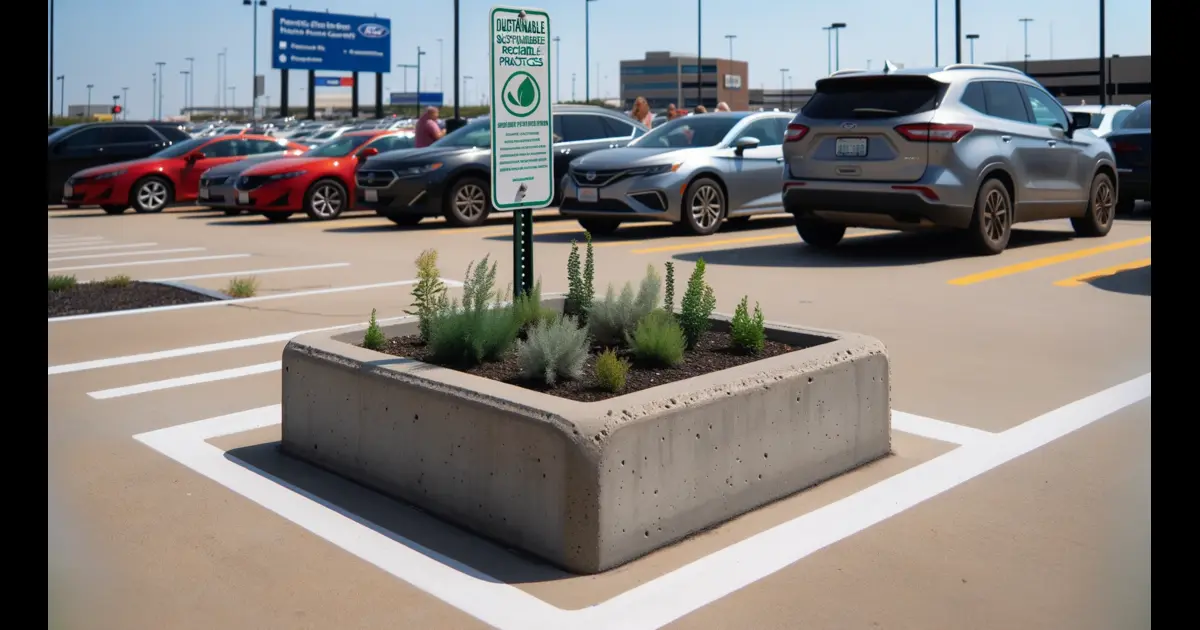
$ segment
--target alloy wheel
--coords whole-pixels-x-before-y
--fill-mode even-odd
[[[167,199],[168,193],[166,185],[156,179],[152,179],[142,184],[138,191],[137,198],[140,206],[145,209],[150,210],[155,210],[165,205]]]
[[[484,213],[486,206],[486,194],[481,187],[473,183],[460,186],[453,200],[455,212],[465,221],[472,221]]]
[[[721,204],[719,191],[711,185],[705,185],[696,190],[692,198],[690,210],[696,226],[704,230],[709,230],[720,221],[721,213]]]
[[[312,193],[311,204],[313,212],[319,216],[325,218],[332,218],[340,213],[343,203],[343,198],[341,190],[337,187],[331,184],[325,184],[320,186]]]
[[[986,198],[982,215],[984,232],[988,239],[994,242],[1000,241],[1007,230],[1011,215],[1008,201],[999,190],[990,190]]]
[[[1094,215],[1099,226],[1106,226],[1111,222],[1115,214],[1115,201],[1112,186],[1107,179],[1101,178],[1093,202]]]

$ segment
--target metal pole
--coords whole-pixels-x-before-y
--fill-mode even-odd
[[[786,109],[787,107],[787,98],[785,78],[789,69],[785,68],[780,68],[781,78],[780,107]]]
[[[697,0],[697,38],[698,43],[697,54],[697,66],[696,70],[697,84],[697,106],[703,106],[702,93],[702,0]]]
[[[261,2],[266,0],[251,0],[253,9],[253,15],[252,62],[252,74],[251,89],[252,93],[251,116],[251,120],[257,120],[257,101],[258,97],[257,82],[257,10]]]
[[[590,3],[595,0],[584,0],[585,4],[585,97],[584,101],[587,102],[590,98]]]
[[[440,91],[445,91],[444,82],[444,54],[443,56],[444,43],[442,38],[436,38],[439,45],[439,66],[438,89]],[[444,95],[443,100],[444,102]]]
[[[935,61],[934,66],[936,67],[940,66],[939,47],[939,0],[934,0],[934,19],[933,23],[934,37],[934,49]]]
[[[827,75],[832,75],[833,71],[832,66],[832,26],[827,26],[821,28],[827,32]]]
[[[195,76],[194,67],[194,63],[195,59],[192,57],[188,57],[184,60],[189,62],[189,83],[188,90],[189,94],[187,106],[189,110],[194,109],[195,104],[194,95],[194,80]]]
[[[54,0],[50,0],[49,7],[49,102],[48,125],[53,126],[53,83],[55,79],[54,68]]]
[[[973,64],[975,63],[975,57],[974,52],[975,40],[979,38],[979,34],[967,34],[966,37],[969,43],[970,57],[970,63]]]
[[[1106,56],[1105,46],[1106,24],[1106,4],[1105,0],[1099,0],[1099,52],[1098,63],[1100,90],[1100,105],[1108,105],[1107,91],[1107,87],[1109,80],[1106,71],[1104,60]]]
[[[1028,64],[1030,55],[1028,49],[1028,24],[1034,20],[1031,18],[1020,18],[1019,21],[1022,22],[1024,31],[1024,51],[1023,72],[1028,73]]]
[[[156,98],[157,90],[157,74],[152,74],[152,89],[151,93],[152,101],[152,120],[157,120],[157,96]]]
[[[189,91],[188,82],[188,78],[189,72],[185,70],[179,71],[184,78],[184,92],[183,107],[185,112],[189,111],[187,103],[188,103],[188,95]]]
[[[128,116],[127,95],[129,88],[127,87],[122,87],[121,89],[123,93],[122,98],[122,119],[127,120]]]
[[[725,35],[729,43],[729,59],[732,64],[734,58],[733,49],[733,40],[738,36],[734,35]],[[732,71],[732,65],[731,68]]]
[[[61,75],[57,77],[60,82],[60,118],[65,118],[65,75]]]
[[[223,95],[222,97],[223,90],[221,78],[221,60],[224,53],[217,53],[217,82],[216,89],[217,93],[215,99],[214,106],[221,110],[223,103]]]
[[[460,119],[460,102],[459,83],[458,79],[460,70],[459,43],[460,1],[454,0],[454,75],[455,79],[454,84],[454,119]]]
[[[164,113],[163,108],[163,94],[165,81],[165,77],[163,75],[163,67],[165,66],[165,62],[155,62],[158,67],[157,96],[158,117],[161,121]]]
[[[572,73],[571,78],[572,83],[571,92],[571,98],[573,102],[576,98],[576,73]]]
[[[223,109],[230,104],[225,99],[228,92],[228,85],[227,62],[228,57],[227,48],[223,48],[221,65],[222,65],[221,77],[222,75],[221,84],[222,93],[221,96]]]
[[[421,107],[421,58],[425,53],[418,45],[417,50],[416,77],[416,102],[418,115],[420,115]]]
[[[955,63],[962,63],[962,23],[961,0],[955,0]]]
[[[91,93],[94,86],[93,84],[86,84],[87,94],[87,105],[85,117],[87,118],[91,118]]]

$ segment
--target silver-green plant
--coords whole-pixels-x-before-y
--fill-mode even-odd
[[[563,316],[551,321],[540,320],[528,330],[526,339],[518,342],[517,355],[518,366],[523,377],[529,379],[541,379],[548,385],[554,385],[559,378],[570,380],[581,378],[590,345],[586,329],[580,327],[575,316]]]
[[[610,284],[602,301],[594,303],[588,313],[587,324],[591,337],[598,343],[608,345],[625,343],[640,319],[658,306],[662,288],[661,279],[653,266],[648,265],[646,272],[635,295],[632,283],[626,283],[618,297],[615,293],[614,287]]]

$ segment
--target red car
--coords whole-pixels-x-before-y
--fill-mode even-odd
[[[259,154],[284,151],[297,155],[308,150],[306,146],[265,136],[237,135],[192,139],[174,144],[146,158],[110,164],[81,171],[69,178],[64,186],[63,202],[67,204],[98,205],[108,214],[122,214],[130,205],[139,213],[159,212],[168,204],[196,200],[201,174],[210,168]]]
[[[351,207],[355,198],[355,170],[370,156],[389,151],[412,148],[414,137],[412,130],[389,131],[374,130],[346,133],[297,157],[272,160],[245,170],[234,183],[237,208],[262,214],[270,221],[285,221],[296,212],[304,212],[313,220],[322,221],[336,218]]]

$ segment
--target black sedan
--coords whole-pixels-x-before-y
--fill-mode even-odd
[[[1109,143],[1117,163],[1118,177],[1118,196],[1117,213],[1129,213],[1133,211],[1136,200],[1151,201],[1151,101],[1147,100],[1139,105],[1123,122],[1121,128],[1114,130],[1105,138]]]
[[[490,121],[487,117],[474,120],[426,148],[386,152],[375,157],[357,173],[356,208],[370,209],[400,225],[414,225],[424,217],[442,215],[454,226],[468,227],[483,224],[492,209],[490,197]],[[569,163],[575,158],[597,150],[624,146],[647,131],[644,126],[617,112],[599,106],[555,106],[552,119],[554,139],[554,178],[557,183],[566,175]]]

